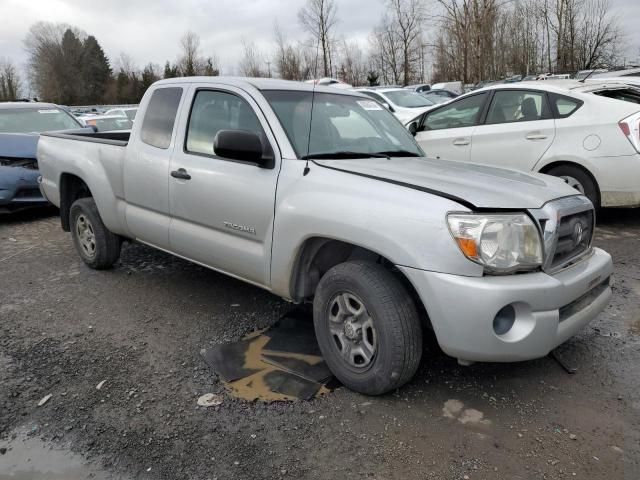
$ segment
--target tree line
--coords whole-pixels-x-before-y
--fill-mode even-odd
[[[230,73],[245,76],[274,76],[291,80],[304,80],[326,76],[336,77],[353,85],[397,84],[402,85],[432,81],[461,81],[465,83],[543,72],[562,72],[613,66],[618,63],[625,46],[618,18],[611,13],[609,0],[388,0],[384,0],[385,10],[364,44],[336,33],[341,19],[336,0],[308,0],[298,13],[298,22],[307,34],[303,40],[290,41],[276,20],[273,27],[273,41],[265,46],[243,39],[240,59]],[[186,32],[180,41],[180,53],[176,62],[166,61],[164,68],[150,62],[140,70],[126,53],[113,60],[109,59],[96,38],[70,25],[39,22],[31,27],[24,41],[28,57],[27,73],[31,90],[44,100],[64,104],[137,103],[148,87],[159,78],[201,75],[215,76],[222,72],[216,54],[203,55],[199,36],[192,32]],[[15,98],[19,94],[21,83],[14,65],[6,60],[0,63],[0,100]]]

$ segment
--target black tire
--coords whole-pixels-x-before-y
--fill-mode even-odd
[[[333,267],[322,277],[315,292],[314,305],[314,325],[318,342],[327,365],[340,382],[352,390],[369,395],[380,395],[401,387],[413,377],[420,363],[422,352],[422,331],[420,319],[414,302],[407,290],[391,272],[378,264],[365,261],[349,261]],[[375,344],[374,353],[366,367],[353,366],[343,355],[344,350],[340,345],[342,341],[330,329],[343,328],[343,324],[332,322],[330,318],[336,315],[332,308],[336,306],[337,298],[343,294],[356,297],[366,309],[367,316],[372,322],[374,331],[368,342]]]
[[[580,168],[569,165],[561,165],[550,170],[546,173],[553,176],[560,177],[571,177],[577,180],[582,186],[584,191],[584,195],[591,201],[597,210],[600,206],[599,189],[597,185],[590,175]]]
[[[100,216],[93,197],[77,199],[70,208],[70,227],[74,245],[82,259],[91,269],[109,269],[119,259],[121,247],[121,238],[107,229]],[[81,239],[82,232],[90,229],[92,242],[85,238]],[[93,249],[87,248],[87,243],[93,244]],[[81,227],[81,225],[88,225],[88,227]]]

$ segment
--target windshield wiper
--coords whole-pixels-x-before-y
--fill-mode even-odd
[[[390,150],[388,151],[376,152],[378,155],[387,157],[420,157],[423,155],[418,154],[418,153],[406,150]]]
[[[350,159],[373,158],[384,158],[388,159],[389,155],[385,154],[384,152],[368,153],[364,152],[342,151],[338,151],[336,152],[331,152],[319,153],[307,155],[302,157],[303,160],[320,159]]]

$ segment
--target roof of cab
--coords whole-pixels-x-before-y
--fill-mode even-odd
[[[197,76],[195,77],[179,77],[161,80],[153,84],[156,85],[172,85],[190,83],[215,83],[243,88],[252,87],[261,91],[268,90],[304,91],[358,96],[362,95],[352,90],[342,89],[330,86],[325,86],[302,82],[269,78],[240,77],[210,76]]]

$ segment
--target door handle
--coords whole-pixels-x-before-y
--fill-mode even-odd
[[[453,140],[453,145],[460,146],[465,146],[470,144],[470,140],[467,138],[457,138]]]
[[[528,133],[525,138],[528,140],[542,140],[547,138],[547,135],[545,135],[539,132],[530,132],[532,133]]]
[[[191,175],[189,175],[187,171],[183,168],[179,168],[178,170],[175,170],[170,173],[171,176],[178,179],[189,180],[191,179]]]

